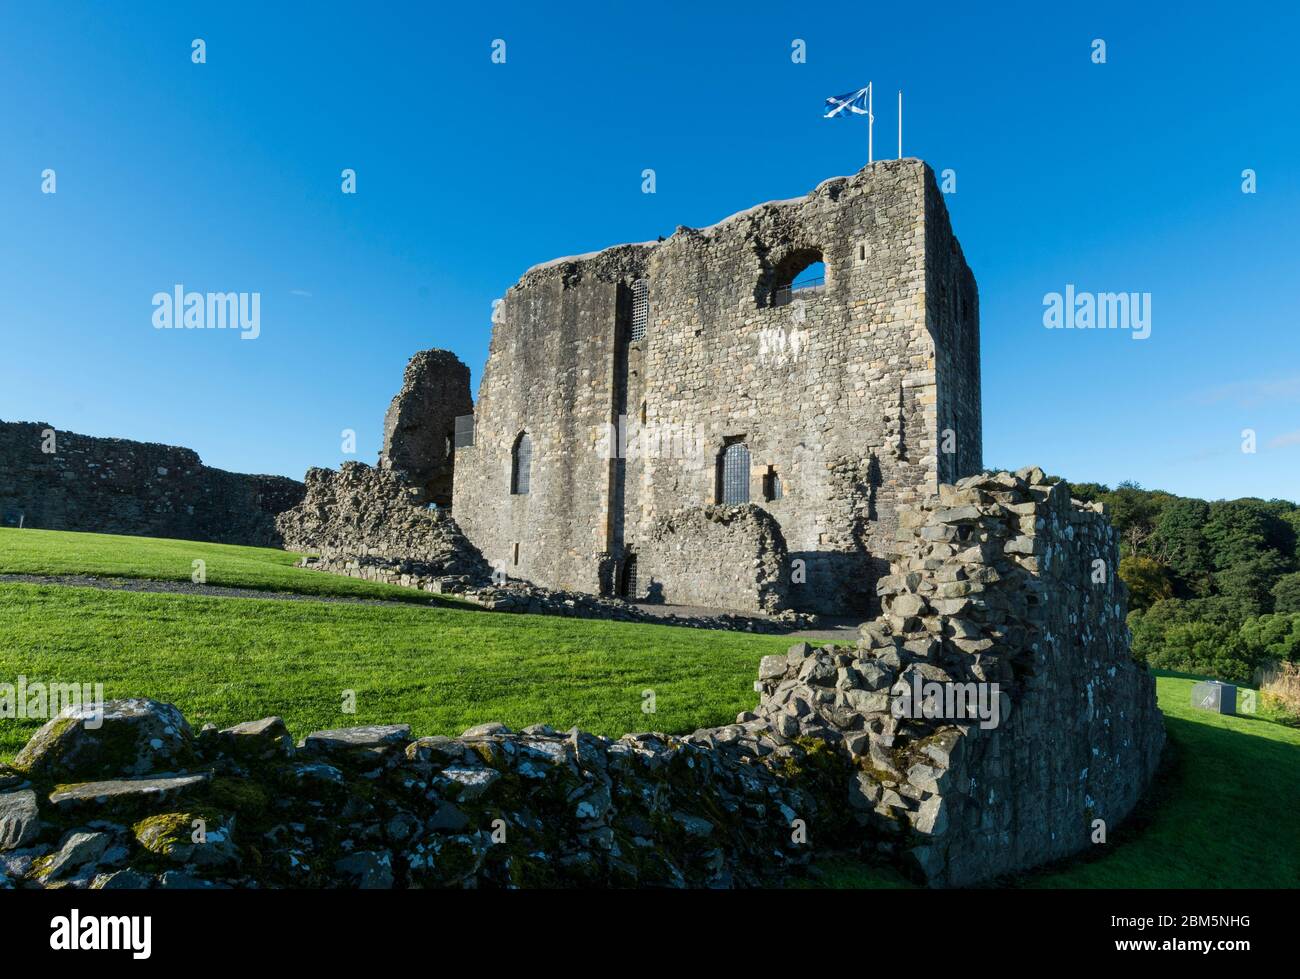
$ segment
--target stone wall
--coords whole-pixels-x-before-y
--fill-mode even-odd
[[[464,576],[480,582],[491,574],[479,553],[465,538],[448,512],[417,504],[423,495],[420,487],[409,484],[403,473],[348,461],[337,471],[313,467],[306,475],[306,494],[300,505],[278,516],[277,525],[287,550],[313,553],[321,558],[326,569],[349,573],[348,565],[375,569],[375,574],[357,574],[377,580],[400,580],[401,576]]]
[[[765,510],[752,504],[733,506],[715,505],[685,508],[657,519],[636,552],[638,574],[635,598],[654,600],[669,594],[679,604],[771,613],[788,607],[790,571],[787,548],[778,525]],[[647,570],[640,574],[642,563]]]
[[[519,733],[488,723],[456,737],[413,738],[404,724],[315,732],[296,746],[278,717],[194,734],[174,706],[134,699],[108,704],[100,729],[87,730],[76,707],[46,725],[0,775],[0,887],[157,888],[236,887],[544,887],[571,886],[730,887],[770,882],[810,859],[812,846],[795,842],[797,819],[830,838],[847,826],[836,808],[822,810],[819,786],[844,782],[846,765],[827,751],[774,741],[734,726],[677,737],[645,733],[613,739],[537,726]]]
[[[394,397],[384,419],[384,440],[379,467],[403,473],[408,483],[419,490],[415,502],[432,502],[443,508],[452,506],[453,484],[455,418],[473,413],[469,369],[453,354],[445,350],[431,349],[415,354],[406,367],[401,390]]]
[[[304,484],[279,476],[237,474],[205,466],[193,450],[158,444],[86,436],[50,428],[46,423],[0,422],[0,525],[42,529],[84,531],[254,545],[277,545],[275,515],[297,504],[303,498]]]
[[[457,452],[455,506],[461,526],[491,562],[544,586],[608,592],[629,550],[643,552],[647,537],[666,515],[719,502],[718,457],[725,445],[743,441],[750,451],[749,498],[772,515],[805,576],[788,591],[791,607],[827,613],[867,612],[895,525],[895,508],[935,493],[939,484],[980,468],[978,309],[975,284],[953,236],[931,170],[918,160],[875,163],[855,175],[827,180],[803,198],[760,205],[705,229],[680,228],[665,241],[623,246],[534,267],[501,302],[475,411],[476,445]],[[825,284],[779,305],[778,288],[816,258],[825,262]],[[512,451],[524,432],[532,439],[531,484],[528,495],[511,493]],[[640,281],[649,289],[645,337],[632,335]],[[939,436],[950,427],[956,435],[948,453]],[[659,573],[637,558],[643,578]],[[610,437],[622,419],[624,438]]]
[[[844,746],[859,768],[849,799],[862,825],[896,839],[895,852],[933,884],[964,885],[1064,858],[1093,846],[1100,819],[1108,834],[1128,815],[1154,775],[1165,736],[1152,675],[1129,655],[1126,590],[1118,577],[1118,538],[1099,505],[1072,504],[1067,483],[1047,484],[1040,469],[976,476],[942,487],[936,499],[901,510],[892,574],[879,581],[885,613],[863,626],[858,650],[798,651],[763,660],[759,717],[787,737],[818,737]],[[990,709],[978,719],[955,719],[951,710],[929,717],[900,716],[898,697],[924,707],[925,681],[942,685],[936,691],[981,695]]]
[[[777,883],[812,860],[843,854],[890,860],[930,885],[965,885],[1038,866],[1091,847],[1101,821],[1110,840],[1152,779],[1165,736],[1152,676],[1129,655],[1124,588],[1115,576],[1117,540],[1101,508],[1072,504],[1067,486],[1030,470],[968,477],[930,501],[900,510],[892,573],[879,581],[885,612],[865,625],[857,646],[796,646],[759,664],[759,705],[729,725],[688,735],[638,734],[615,740],[536,726],[517,733],[489,723],[454,737],[414,738],[403,724],[316,732],[295,746],[277,717],[193,735],[175,707],[138,700],[108,704],[98,728],[80,723],[95,713],[70,707],[40,730],[0,776],[0,883],[24,887],[732,886]],[[962,686],[986,712],[962,715],[914,686],[924,682]],[[195,843],[196,819],[207,837]]]

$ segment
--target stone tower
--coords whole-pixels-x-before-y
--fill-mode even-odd
[[[692,604],[772,611],[782,607],[833,614],[869,612],[896,526],[895,509],[981,468],[978,294],[929,166],[915,159],[872,164],[852,176],[828,179],[803,198],[757,205],[706,229],[679,228],[670,238],[551,261],[530,269],[500,303],[474,415],[473,444],[456,448],[454,512],[458,523],[494,566],[544,586]]]

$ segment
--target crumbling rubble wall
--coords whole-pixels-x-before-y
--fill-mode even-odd
[[[45,423],[0,422],[0,526],[158,537],[236,544],[271,546],[279,544],[274,517],[303,499],[304,485],[282,476],[238,474],[205,466],[192,449],[120,439],[91,437],[53,428]]]
[[[655,520],[635,558],[647,571],[637,579],[637,598],[654,600],[670,594],[676,604],[773,613],[787,608],[790,577],[789,554],[778,523],[762,508],[751,504],[731,506],[717,505],[683,508]]]
[[[1152,676],[1130,656],[1125,588],[1118,577],[1118,538],[1100,506],[1072,503],[1067,483],[1049,484],[1038,469],[976,476],[940,488],[938,498],[901,509],[892,573],[879,581],[884,613],[864,626],[857,651],[829,650],[763,660],[759,717],[787,737],[819,737],[844,746],[859,769],[849,797],[861,824],[894,837],[896,851],[933,884],[962,885],[1067,857],[1093,845],[1126,818],[1154,775],[1165,736]],[[941,685],[930,690],[975,696],[986,709],[974,717],[899,715],[902,704],[924,714],[927,681]]]
[[[441,576],[464,576],[481,581],[491,575],[486,563],[460,531],[449,513],[419,505],[420,489],[410,484],[401,472],[371,467],[359,462],[347,462],[338,471],[315,467],[306,473],[306,493],[302,503],[278,516],[277,525],[287,550],[312,553],[318,557],[315,567],[347,573],[348,565],[381,567],[390,573]]]

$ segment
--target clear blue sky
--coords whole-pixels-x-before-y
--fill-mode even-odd
[[[411,353],[426,347],[452,348],[479,376],[489,340],[490,304],[534,262],[711,223],[757,202],[795,196],[865,163],[865,122],[822,120],[821,100],[875,81],[878,155],[894,154],[895,91],[905,91],[905,153],[958,174],[948,207],[981,290],[985,462],[1007,467],[1033,463],[1076,480],[1125,480],[1196,496],[1300,496],[1300,350],[1296,297],[1300,211],[1300,75],[1295,65],[1300,16],[1292,4],[1179,4],[1143,13],[1135,3],[1001,5],[604,3],[585,4],[5,3],[0,8],[0,418],[47,421],[62,429],[190,446],[215,467],[300,476],[309,465],[338,465],[341,429],[358,431],[358,459],[375,461],[384,411]],[[178,283],[195,290],[261,292],[262,337],[152,329],[151,296]],[[1152,293],[1152,337],[1139,343],[1121,331],[1046,331],[1042,296],[1069,283],[1082,290]],[[342,168],[357,170],[358,194],[340,193]],[[1258,172],[1258,194],[1241,194],[1242,169]],[[191,64],[191,39],[207,41],[207,64]],[[641,194],[641,170],[657,170],[657,194]],[[1258,452],[1240,452],[1242,428],[1257,431]],[[1107,64],[1090,62],[1092,39],[1107,41]],[[42,195],[40,173],[56,170],[57,194]],[[494,38],[507,41],[505,65],[490,62]],[[791,62],[793,39],[807,41],[807,63]]]

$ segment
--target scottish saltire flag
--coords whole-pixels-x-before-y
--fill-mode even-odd
[[[825,118],[846,117],[850,114],[859,115],[869,115],[868,98],[870,85],[854,92],[825,99],[826,107]]]

